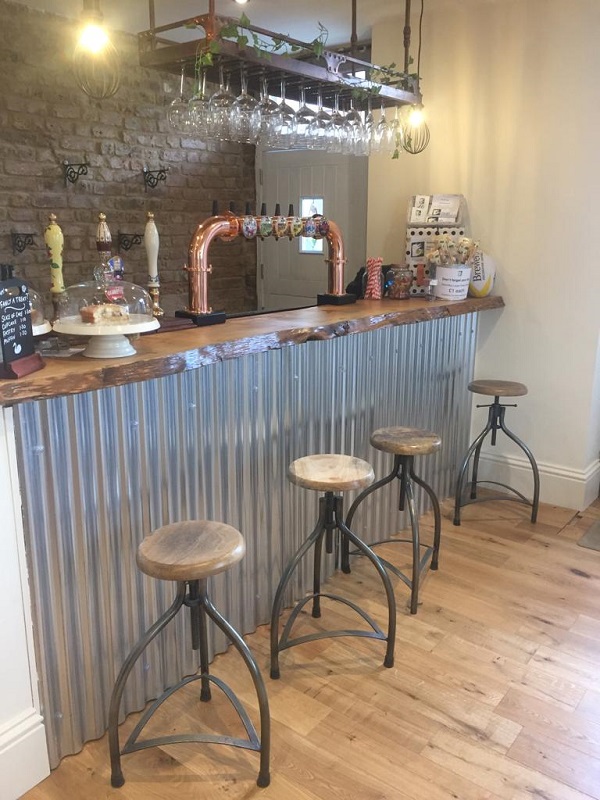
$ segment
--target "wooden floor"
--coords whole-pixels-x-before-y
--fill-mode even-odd
[[[88,744],[80,754],[66,758],[47,780],[25,795],[26,800],[94,800],[98,798],[188,800],[260,798],[266,800],[520,800],[580,800],[600,797],[600,553],[577,545],[579,538],[600,515],[600,501],[581,515],[561,508],[541,507],[538,525],[530,525],[526,507],[507,502],[471,506],[463,511],[463,526],[455,528],[445,507],[440,570],[427,576],[417,617],[407,614],[407,587],[397,582],[398,630],[394,669],[383,669],[383,642],[344,638],[325,640],[295,648],[281,655],[281,681],[268,680],[268,627],[263,627],[247,639],[265,672],[273,722],[272,783],[262,791],[255,786],[258,757],[256,753],[209,745],[177,745],[124,756],[125,787],[117,790],[110,788],[106,738]],[[199,708],[194,689],[185,689],[158,718],[152,730],[192,730],[195,710],[202,712],[205,725],[237,731],[236,723],[219,697]],[[354,560],[352,576],[336,575],[331,583],[385,618],[381,589],[363,559]],[[252,691],[237,654],[230,652],[216,658],[212,672],[230,682],[254,711]],[[320,624],[347,625],[352,612],[328,602]],[[402,546],[396,545],[385,553],[397,561]],[[132,715],[121,727],[128,732],[136,720]],[[307,617],[301,624],[311,627],[316,622]],[[430,520],[422,528],[430,534]]]

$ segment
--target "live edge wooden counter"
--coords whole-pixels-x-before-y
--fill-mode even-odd
[[[45,369],[24,378],[0,382],[0,405],[9,405],[25,401],[68,395],[160,377],[193,369],[217,362],[315,340],[325,340],[384,327],[404,325],[502,307],[504,303],[501,296],[490,296],[485,298],[469,298],[463,301],[426,301],[421,299],[369,301],[364,300],[348,306],[322,306],[230,319],[225,324],[201,328],[185,328],[177,331],[143,336],[136,343],[136,356],[116,359],[92,359],[79,355],[64,359],[47,358]]]

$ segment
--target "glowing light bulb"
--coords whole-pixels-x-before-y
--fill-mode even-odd
[[[425,115],[422,106],[413,106],[410,111],[408,117],[408,123],[412,128],[416,128],[422,126],[425,121]]]
[[[103,51],[109,43],[109,39],[108,35],[103,27],[94,23],[89,23],[84,28],[81,33],[79,40],[79,47],[93,54],[97,54]]]
[[[241,5],[245,5],[248,1],[249,0],[235,0],[236,3]]]

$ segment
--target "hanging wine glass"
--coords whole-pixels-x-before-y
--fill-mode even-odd
[[[261,114],[259,101],[252,97],[247,90],[247,73],[242,69],[240,78],[241,82],[241,93],[235,100],[231,106],[230,113],[230,124],[231,138],[235,141],[242,143],[248,143],[255,144],[258,138],[261,122]]]
[[[272,146],[287,149],[294,147],[296,139],[296,119],[294,110],[286,101],[286,83],[284,79],[281,82],[281,101],[278,107],[277,119]]]
[[[209,103],[209,132],[212,137],[222,140],[230,140],[231,136],[230,123],[230,109],[236,99],[229,89],[229,78],[225,82],[223,67],[219,66],[219,88],[217,92],[211,96]]]
[[[183,131],[188,119],[188,104],[184,97],[184,89],[185,67],[183,67],[181,72],[180,87],[180,91],[179,96],[172,101],[167,112],[167,117],[169,124],[175,131]]]
[[[395,152],[397,150],[401,153],[402,128],[402,124],[400,120],[397,106],[396,105],[393,119],[389,121],[387,135],[387,150]]]
[[[328,142],[328,152],[343,153],[345,150],[346,137],[345,120],[344,114],[340,111],[340,97],[338,92],[334,97],[334,106],[329,129]]]
[[[206,95],[206,75],[203,69],[199,75],[197,89],[188,104],[189,126],[195,134],[203,138],[207,137],[209,133],[210,112],[209,101]]]
[[[308,149],[321,150],[326,150],[327,148],[331,121],[331,117],[323,107],[323,100],[321,87],[318,91],[317,111],[308,128],[306,133],[307,145]]]
[[[385,108],[382,102],[381,106],[380,117],[376,125],[371,144],[372,152],[381,152],[386,148],[388,140],[388,125]]]
[[[367,101],[367,109],[364,122],[364,133],[366,154],[368,155],[373,152],[375,152],[374,145],[374,137],[376,125],[375,117],[372,110],[372,99],[370,94]]]
[[[354,103],[352,97],[350,100],[350,108],[346,115],[344,125],[346,133],[347,143],[347,151],[351,154],[358,156],[367,155],[368,149],[365,134],[365,130],[360,112],[354,108]]]
[[[308,133],[309,128],[316,116],[316,112],[307,106],[305,88],[303,84],[300,90],[300,105],[295,115],[296,121],[296,147],[309,148]]]
[[[269,96],[268,86],[268,82],[264,74],[261,80],[261,97],[259,106],[260,116],[260,123],[259,138],[262,144],[267,147],[271,145],[275,134],[275,130],[278,118],[279,108],[278,104]]]

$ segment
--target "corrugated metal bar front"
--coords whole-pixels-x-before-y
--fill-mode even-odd
[[[390,459],[369,447],[370,432],[380,426],[399,424],[427,427],[443,434],[444,446],[438,455],[422,459],[418,467],[442,498],[450,493],[455,466],[467,445],[470,410],[466,388],[471,377],[474,355],[476,314],[420,324],[391,328],[244,357],[163,378],[79,395],[23,404],[16,407],[20,475],[32,581],[36,641],[44,712],[52,765],[105,731],[109,698],[115,675],[134,641],[172,601],[174,585],[144,577],[135,566],[135,549],[146,533],[168,522],[197,518],[222,520],[242,530],[247,540],[247,556],[237,567],[212,581],[213,601],[244,634],[268,621],[273,592],[285,562],[315,525],[318,495],[288,484],[285,470],[292,459],[315,452],[348,452],[371,461],[379,477],[390,471]],[[131,677],[123,702],[127,712],[137,709],[184,674],[198,669],[189,646],[186,615],[182,615],[148,650]],[[397,511],[397,487],[390,486],[368,500],[355,519],[357,531],[398,531],[404,524]],[[303,570],[293,588],[297,597],[308,587],[309,568]],[[210,641],[214,652],[226,648],[221,635]]]

